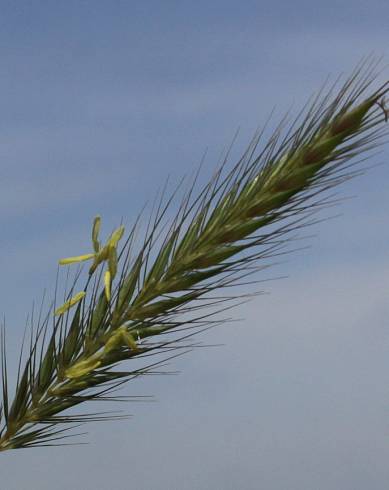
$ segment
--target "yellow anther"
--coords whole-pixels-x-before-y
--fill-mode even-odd
[[[124,233],[125,229],[124,226],[120,226],[112,233],[108,241],[107,245],[111,246],[112,247],[117,247],[117,245],[119,241],[122,237]]]
[[[111,284],[112,280],[111,278],[111,274],[109,270],[107,270],[104,275],[104,281],[105,293],[107,301],[109,302],[111,298]]]
[[[108,259],[109,249],[109,247],[105,246],[94,256],[94,261],[91,267],[90,268],[89,273],[92,274],[97,268],[101,263]]]
[[[128,347],[132,350],[137,350],[137,346],[136,342],[131,334],[127,330],[126,326],[121,326],[112,334],[105,344],[104,349],[104,353],[108,353],[113,350],[124,346]]]
[[[101,365],[101,360],[95,357],[91,357],[91,358],[81,361],[76,364],[65,371],[65,376],[69,379],[75,379],[86,375]]]
[[[133,350],[136,351],[138,350],[138,347],[136,342],[131,334],[126,330],[122,335],[124,341],[127,346],[128,347]]]
[[[101,225],[101,217],[97,215],[94,219],[92,231],[92,237],[93,247],[96,253],[98,253],[101,247],[100,243],[98,239]]]
[[[107,353],[119,347],[122,343],[122,333],[121,329],[118,329],[111,335],[105,344],[104,348],[104,352]]]
[[[116,248],[111,246],[110,248],[109,246],[108,261],[108,269],[111,275],[111,280],[115,277],[117,273],[118,261],[117,252]]]
[[[77,294],[64,303],[62,306],[55,310],[55,316],[58,316],[63,314],[75,305],[85,297],[86,293],[83,291]]]
[[[94,253],[87,254],[61,259],[59,262],[60,265],[65,265],[93,259],[93,262],[89,270],[89,274],[92,275],[101,263],[107,260],[109,261],[108,267],[111,275],[111,282],[117,272],[117,266],[118,262],[116,248],[119,241],[122,237],[125,229],[123,226],[118,227],[110,236],[105,246],[102,248],[99,238],[101,223],[101,216],[96,216],[93,221],[92,234],[92,238]]]
[[[60,265],[65,265],[75,263],[86,261],[91,259],[95,257],[95,256],[94,252],[93,254],[86,254],[78,256],[71,257],[58,260]]]

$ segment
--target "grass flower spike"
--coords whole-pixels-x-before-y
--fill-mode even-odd
[[[177,214],[167,226],[167,213],[171,200],[161,202],[150,223],[142,244],[136,249],[137,223],[131,230],[122,249],[118,251],[118,244],[124,234],[124,226],[117,227],[103,246],[99,240],[101,217],[94,218],[92,233],[93,253],[59,260],[61,265],[93,260],[81,291],[56,310],[52,328],[48,317],[33,330],[28,354],[19,371],[13,400],[9,394],[4,336],[1,341],[3,376],[3,402],[1,414],[0,451],[61,443],[69,424],[114,418],[109,415],[85,415],[67,411],[84,402],[123,399],[113,394],[122,384],[132,379],[159,371],[161,360],[152,356],[171,357],[193,346],[192,335],[219,323],[217,313],[226,308],[226,302],[241,297],[224,293],[234,286],[246,283],[248,277],[268,266],[268,259],[286,251],[295,231],[308,224],[312,214],[331,202],[327,192],[359,172],[353,166],[365,159],[387,134],[387,113],[382,101],[389,88],[388,82],[374,91],[374,64],[366,62],[361,64],[335,93],[335,86],[326,93],[320,93],[288,129],[284,119],[259,150],[262,134],[257,136],[237,164],[228,171],[225,162],[195,198],[195,183],[184,197]],[[97,271],[102,263],[106,269]]]

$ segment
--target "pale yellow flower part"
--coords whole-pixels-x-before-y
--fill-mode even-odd
[[[84,298],[86,294],[85,291],[81,291],[73,297],[66,301],[62,306],[55,310],[54,316],[58,316],[63,314],[75,305]]]
[[[136,342],[131,334],[127,330],[126,326],[121,326],[115,331],[107,341],[104,347],[104,353],[108,353],[113,350],[117,348],[122,346],[126,346],[133,350],[137,351],[137,346]]]
[[[119,241],[122,237],[125,230],[124,226],[118,227],[110,236],[105,246],[102,248],[99,238],[101,223],[101,217],[98,215],[94,218],[92,230],[92,240],[94,253],[87,254],[66,258],[59,260],[59,265],[66,265],[85,261],[93,259],[93,262],[89,270],[89,275],[93,274],[101,263],[108,260],[108,267],[110,274],[110,284],[116,275],[118,262],[116,248]],[[106,285],[106,295],[110,297],[110,290],[111,284],[108,288]]]
[[[111,298],[111,284],[112,280],[111,278],[111,274],[109,270],[107,270],[104,275],[104,279],[105,293],[107,301],[109,302]]]
[[[109,247],[107,246],[103,246],[98,253],[94,254],[94,261],[89,270],[89,274],[95,273],[94,272],[101,263],[108,259]]]
[[[122,335],[123,340],[127,346],[128,347],[133,350],[137,351],[138,349],[137,343],[136,342],[131,334],[126,330],[124,331]]]
[[[95,253],[98,253],[101,247],[100,243],[98,239],[101,225],[101,218],[98,214],[94,219],[92,231],[92,240]]]
[[[105,344],[104,349],[104,353],[108,353],[120,346],[122,342],[122,327],[118,329],[110,336]]]
[[[126,228],[122,225],[123,226],[118,227],[112,234],[108,241],[107,245],[111,246],[112,247],[116,247],[119,241],[122,237],[124,233],[125,229]]]
[[[93,273],[101,263],[107,260],[109,261],[109,267],[111,275],[111,280],[115,277],[117,270],[117,255],[116,248],[119,241],[123,235],[125,229],[123,225],[114,231],[110,237],[107,243],[95,256],[95,260],[90,269],[90,273]]]
[[[110,246],[109,248],[108,259],[108,269],[111,275],[111,280],[115,277],[117,273],[118,263],[117,251],[115,247]]]
[[[95,257],[95,254],[93,253],[91,254],[86,254],[78,256],[71,257],[58,260],[60,265],[65,265],[75,263],[86,261],[91,259]]]
[[[79,362],[65,371],[65,376],[69,379],[75,379],[83,376],[88,374],[92,371],[97,368],[101,365],[101,360],[95,357],[90,358]]]

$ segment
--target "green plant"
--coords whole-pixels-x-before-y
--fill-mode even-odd
[[[256,153],[261,134],[256,136],[239,162],[227,173],[225,161],[196,199],[192,198],[194,183],[182,201],[178,212],[167,229],[163,224],[172,198],[160,203],[139,251],[134,251],[137,222],[118,253],[118,245],[124,234],[124,226],[117,228],[103,246],[99,240],[101,218],[95,217],[92,232],[92,252],[83,255],[60,260],[61,265],[92,261],[84,288],[75,294],[77,281],[73,284],[66,301],[37,326],[24,366],[20,366],[13,400],[9,400],[4,334],[1,338],[3,383],[2,428],[0,435],[0,450],[61,443],[69,424],[115,417],[91,414],[61,414],[66,410],[88,401],[120,398],[111,393],[132,378],[153,372],[162,361],[148,362],[149,356],[156,354],[176,355],[176,349],[189,346],[193,334],[216,323],[211,305],[222,310],[230,297],[211,297],[214,291],[238,284],[245,278],[263,268],[262,261],[279,253],[290,243],[292,231],[308,224],[308,217],[330,201],[322,194],[358,173],[353,167],[361,155],[377,146],[386,133],[383,121],[388,118],[383,99],[389,89],[388,82],[373,92],[371,88],[375,78],[370,67],[362,63],[334,96],[334,87],[326,94],[319,94],[286,132],[284,119],[261,150]],[[137,359],[146,362],[140,367],[123,370],[115,369],[121,361]],[[54,322],[52,330],[48,327],[53,316]]]

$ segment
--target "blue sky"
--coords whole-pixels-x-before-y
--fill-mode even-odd
[[[329,75],[348,74],[362,57],[372,52],[389,64],[388,31],[389,5],[383,1],[324,2],[134,1],[1,2],[0,31],[0,126],[1,282],[2,312],[6,318],[10,358],[15,357],[32,300],[39,301],[44,289],[53,290],[57,259],[88,247],[91,219],[100,212],[107,232],[123,219],[129,225],[146,200],[151,199],[168,173],[174,183],[194,169],[207,149],[205,172],[209,174],[239,127],[240,133],[233,154],[238,155],[259,125],[263,124],[274,105],[279,118],[291,106],[296,112]],[[268,294],[235,311],[236,316],[245,320],[203,335],[205,343],[224,342],[223,347],[197,351],[174,362],[172,368],[183,371],[179,376],[143,380],[127,388],[133,394],[155,394],[159,402],[128,407],[135,417],[128,422],[90,426],[89,446],[14,452],[1,455],[2,489],[9,490],[40,489],[101,489],[114,488],[198,490],[216,489],[273,490],[358,490],[386,488],[389,475],[389,348],[388,299],[389,295],[388,146],[371,163],[383,163],[342,188],[341,196],[353,197],[331,213],[343,215],[309,230],[316,235],[304,243],[313,246],[290,257],[266,276],[289,275],[288,279],[267,283]],[[383,70],[382,81],[389,76],[388,68]]]

